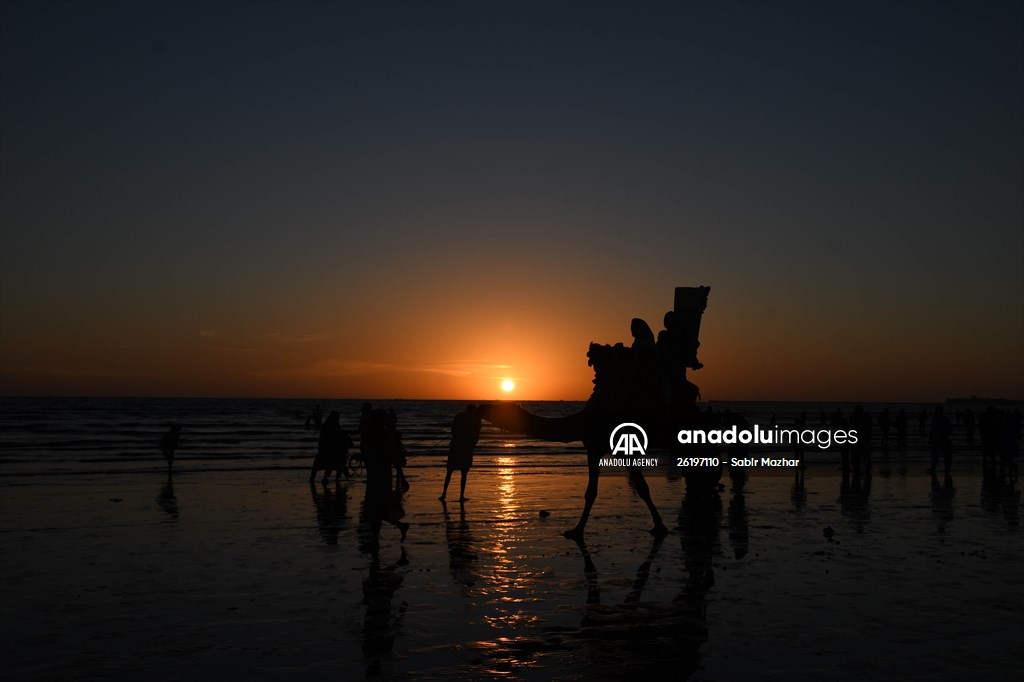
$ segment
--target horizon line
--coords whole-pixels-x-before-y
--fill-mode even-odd
[[[462,397],[456,398],[434,398],[382,396],[369,397],[319,396],[242,396],[220,395],[128,395],[44,394],[0,394],[0,399],[8,400],[27,399],[89,399],[144,400],[162,399],[169,400],[292,400],[315,401],[419,401],[484,403],[491,402],[586,402],[589,398],[542,398],[520,399],[507,397],[477,398]],[[941,400],[882,400],[878,399],[864,400],[842,399],[750,399],[740,398],[718,399],[696,401],[695,404],[706,405],[717,403],[837,404],[942,404],[950,402],[1007,403],[1024,403],[1024,397],[990,397],[969,395],[948,397]]]

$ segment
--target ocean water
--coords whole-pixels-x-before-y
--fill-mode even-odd
[[[307,468],[316,450],[316,431],[303,428],[307,417],[318,403],[324,411],[339,410],[343,427],[354,434],[363,400],[107,398],[0,398],[0,477],[43,475],[97,475],[139,473],[164,469],[157,443],[172,421],[184,425],[175,463],[176,472],[191,472]],[[446,457],[451,419],[465,406],[465,401],[373,400],[374,407],[395,408],[412,468],[440,466]],[[493,466],[493,458],[514,455],[518,467],[585,467],[581,444],[550,443],[499,431],[485,422],[474,460],[477,467]],[[853,404],[823,403],[715,402],[715,410],[731,409],[744,415],[751,424],[792,424],[804,411],[809,428],[819,427],[821,411],[852,413]],[[919,404],[870,404],[865,407],[874,414],[887,407],[893,415],[902,407],[910,415],[907,445],[900,452],[901,461],[924,462],[927,457],[927,433],[918,426],[917,415],[932,406]],[[523,407],[542,416],[563,416],[581,410],[582,401],[523,401]],[[954,447],[973,462],[977,457],[977,443],[966,443],[963,427],[954,430]],[[831,464],[839,458],[835,450],[809,453],[808,462]],[[758,451],[765,453],[784,451],[778,448]],[[895,431],[890,438],[895,450]]]
[[[316,449],[317,430],[304,428],[307,417],[318,403],[326,413],[338,409],[343,428],[355,435],[363,400],[104,398],[0,398],[0,467],[4,476],[60,473],[73,475],[128,474],[165,468],[157,444],[172,422],[184,427],[175,459],[175,472],[188,472],[308,468]],[[429,401],[395,400],[373,402],[374,407],[395,408],[412,467],[437,465],[446,459],[451,420],[467,404],[462,401]],[[514,448],[523,466],[573,464],[565,458],[565,446],[504,434],[486,424],[477,454],[485,467],[489,458]],[[582,402],[533,402],[527,408],[546,416],[561,416],[582,409]]]

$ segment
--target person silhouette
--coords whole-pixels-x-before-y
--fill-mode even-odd
[[[475,405],[470,404],[458,415],[454,419],[451,425],[451,438],[449,446],[449,455],[446,465],[447,469],[442,493],[439,499],[445,501],[452,474],[456,470],[460,471],[461,476],[460,485],[460,502],[469,501],[465,496],[465,490],[468,472],[472,466],[474,449],[479,439],[481,424],[481,418]]]
[[[394,447],[394,436],[387,428],[385,410],[371,410],[364,414],[362,444],[366,477],[366,492],[364,502],[364,514],[371,527],[372,535],[369,544],[370,551],[375,555],[379,546],[379,536],[383,521],[386,521],[400,530],[402,542],[405,540],[410,524],[399,521],[405,513],[398,497],[393,494],[391,482],[391,457]]]
[[[844,517],[849,516],[855,524],[855,529],[858,534],[863,533],[866,525],[870,518],[870,497],[872,477],[869,469],[862,475],[855,469],[852,475],[847,470],[843,472],[840,483],[840,495],[839,500],[841,513]]]
[[[369,416],[373,409],[371,402],[364,402],[362,405],[359,423],[360,445],[360,451],[365,462],[366,454],[366,449],[364,444],[366,440],[366,433],[368,426],[367,420],[369,419]]]
[[[331,411],[320,429],[317,454],[312,465],[309,476],[309,481],[314,482],[317,471],[324,470],[323,483],[327,482],[333,470],[336,482],[345,468],[348,451],[353,443],[348,433],[342,429],[339,422],[340,416],[337,411]]]
[[[935,474],[940,456],[944,461],[945,472],[949,474],[952,458],[952,447],[950,438],[952,427],[949,418],[945,416],[941,406],[936,406],[933,415],[929,440],[931,453],[931,465],[927,473]]]
[[[991,404],[981,416],[979,420],[979,427],[981,439],[981,450],[983,459],[983,463],[993,462],[994,463],[998,461],[1001,422],[1000,415]]]
[[[999,441],[999,452],[1001,467],[1006,473],[1008,480],[1017,481],[1017,466],[1016,461],[1019,455],[1019,449],[1018,442],[1020,437],[1021,421],[1021,413],[1015,410],[1014,412],[1004,411],[1000,419]]]
[[[308,430],[313,429],[319,430],[322,426],[323,422],[322,415],[322,410],[320,405],[316,404],[313,409],[307,417],[305,421],[304,428]]]
[[[659,360],[666,380],[670,404],[680,404],[692,397],[692,391],[687,390],[688,382],[686,378],[687,358],[686,349],[680,338],[680,332],[678,328],[678,317],[675,311],[668,311],[664,316],[663,323],[665,328],[659,332],[656,345],[659,352]]]
[[[163,456],[167,462],[167,468],[168,478],[172,477],[173,464],[176,450],[179,444],[181,429],[179,424],[173,423],[162,437],[159,443],[159,448]]]
[[[887,450],[889,441],[889,431],[892,420],[888,408],[884,408],[878,417],[877,422],[881,437],[881,446],[883,450]]]
[[[798,438],[792,445],[794,456],[800,463],[797,468],[797,477],[801,475],[804,469],[805,447],[804,443]],[[799,431],[803,431],[806,426],[806,413],[802,412],[795,422],[793,427]]]
[[[963,414],[963,422],[966,434],[966,439],[968,443],[973,443],[975,439],[976,414],[970,409],[966,409]]]
[[[794,481],[791,490],[791,500],[796,510],[802,510],[807,500],[807,490],[805,480],[805,469],[802,464],[796,468],[794,475]]]
[[[632,318],[631,323],[631,333],[633,340],[631,347],[633,378],[641,394],[637,396],[642,404],[664,408],[668,407],[672,396],[671,385],[668,374],[663,370],[662,358],[656,343],[653,332],[647,322],[640,318]]]
[[[640,318],[633,318],[631,321],[631,334],[634,338],[631,348],[636,351],[653,354],[656,350],[656,345],[654,336],[650,327],[646,321]]]
[[[906,443],[906,438],[908,427],[908,419],[905,409],[900,408],[895,420],[897,437],[897,443],[900,448],[904,447]]]
[[[849,443],[845,441],[838,448],[840,453],[841,461],[841,470],[844,472],[849,472],[851,467],[851,459],[850,455],[851,447]],[[843,429],[845,430],[850,422],[841,409],[837,408],[832,415],[831,423],[833,430]]]
[[[862,406],[857,405],[850,423],[851,427],[857,432],[858,440],[852,449],[853,461],[853,470],[855,474],[859,474],[862,463],[866,472],[871,470],[871,448],[872,442],[873,420],[870,414],[864,410]]]
[[[407,492],[410,486],[404,474],[404,468],[407,463],[407,452],[402,442],[402,434],[397,428],[397,415],[393,407],[388,407],[386,414],[386,424],[388,431],[393,435],[393,449],[391,455],[391,462],[395,472],[395,490],[402,493]]]

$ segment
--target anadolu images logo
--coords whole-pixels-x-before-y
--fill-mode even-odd
[[[611,455],[623,454],[628,456],[637,455],[644,455],[648,445],[648,437],[643,428],[634,423],[622,423],[612,431],[609,440],[609,444],[611,448]]]

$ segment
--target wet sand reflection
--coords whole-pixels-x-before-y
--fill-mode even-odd
[[[336,483],[332,486],[324,483],[321,490],[315,482],[310,482],[309,487],[316,515],[317,526],[321,537],[326,545],[333,546],[338,545],[338,537],[342,527],[347,525],[347,487]]]
[[[173,522],[178,520],[180,513],[177,499],[175,495],[172,478],[168,477],[159,494],[158,493],[157,502],[166,517],[161,520],[164,522]]]

